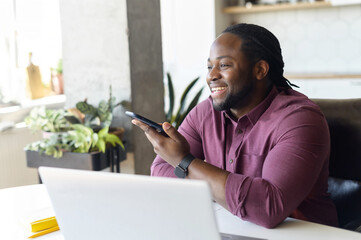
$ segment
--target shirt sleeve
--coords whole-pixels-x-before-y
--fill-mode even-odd
[[[274,227],[280,223],[293,212],[310,193],[319,177],[323,167],[328,160],[330,148],[329,141],[329,133],[326,121],[321,113],[313,109],[297,109],[289,114],[278,124],[277,137],[273,147],[268,153],[265,158],[261,177],[253,177],[245,176],[240,174],[230,173],[226,182],[226,201],[230,211],[234,214],[245,220],[250,221],[268,228]]]
[[[186,117],[180,126],[178,130],[186,139],[190,146],[190,151],[192,155],[200,159],[204,159],[203,151],[202,147],[202,143],[198,129],[199,126],[196,124],[200,121],[196,121],[197,117],[197,107],[195,107]],[[156,157],[151,166],[151,175],[154,176],[172,177],[176,177],[174,173],[174,167],[169,164],[159,156]]]

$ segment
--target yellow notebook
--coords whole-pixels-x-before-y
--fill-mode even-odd
[[[21,223],[24,225],[27,230],[24,235],[29,238],[34,238],[40,236],[59,230],[59,227],[57,221],[55,217],[46,217],[46,215],[48,216],[52,216],[48,214],[44,214],[48,211],[40,211],[36,213],[31,215],[30,217],[21,219]]]
[[[55,227],[59,226],[58,225],[58,224],[55,217],[51,217],[47,218],[35,221],[30,223],[31,227],[31,231],[34,232],[38,232],[47,229]]]
[[[24,227],[23,232],[25,237],[33,238],[55,231],[59,229],[55,214],[51,207],[39,208],[34,207],[31,211],[26,212],[22,212],[19,218],[19,223]]]

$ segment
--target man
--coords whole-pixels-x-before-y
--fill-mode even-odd
[[[163,123],[163,128],[170,138],[162,136],[146,125],[136,120],[132,122],[142,128],[158,155],[151,166],[152,176],[181,177],[206,180],[210,185],[214,200],[234,214],[243,219],[270,228],[275,227],[287,217],[292,217],[330,225],[337,226],[337,217],[335,207],[331,201],[327,192],[328,165],[330,148],[329,132],[326,121],[318,106],[303,95],[293,90],[288,80],[283,77],[283,62],[280,45],[276,37],[263,27],[250,24],[238,24],[227,28],[212,44],[208,61],[208,69],[207,82],[211,91],[210,97],[196,106],[187,116],[178,131],[168,123]]]

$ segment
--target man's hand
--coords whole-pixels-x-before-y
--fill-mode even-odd
[[[163,130],[167,133],[169,137],[166,137],[159,133],[153,128],[133,118],[132,123],[138,126],[142,129],[153,146],[155,153],[174,167],[179,164],[182,159],[189,153],[190,149],[188,142],[172,125],[166,122],[162,124]],[[226,171],[207,163],[200,159],[195,158],[192,162],[189,167],[187,178],[203,180],[207,181],[211,187],[214,199],[225,208],[228,209],[228,205],[226,204],[225,193],[225,188],[226,182],[229,172]]]
[[[190,149],[189,145],[187,141],[170,123],[166,122],[163,123],[162,126],[164,130],[170,138],[164,136],[159,133],[153,128],[133,118],[132,123],[142,129],[154,148],[155,153],[174,167],[179,164],[182,159],[189,153]]]

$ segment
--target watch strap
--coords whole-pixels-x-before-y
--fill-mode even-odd
[[[195,158],[193,155],[189,154],[187,155],[183,158],[179,164],[179,167],[180,165],[183,169],[187,170],[190,164]]]
[[[191,163],[195,158],[193,155],[189,154],[187,155],[186,155],[176,167],[174,170],[175,175],[180,178],[185,178],[188,174],[188,168]]]

